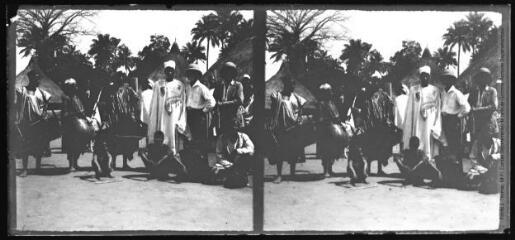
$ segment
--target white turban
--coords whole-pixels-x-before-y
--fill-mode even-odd
[[[246,74],[245,73],[242,77],[242,79],[249,78],[247,79],[251,79],[250,75]]]
[[[371,77],[374,78],[380,78],[378,79],[382,78],[382,76],[378,71],[375,71],[372,75]]]
[[[176,68],[176,64],[175,61],[171,60],[167,60],[169,61],[164,62],[164,68],[170,67],[174,69]]]
[[[64,82],[65,85],[74,85],[76,84],[76,80],[72,78],[68,78],[70,79],[66,79]]]
[[[419,74],[426,73],[429,75],[432,73],[430,73],[431,71],[430,67],[426,65],[427,66],[423,66],[419,68]]]

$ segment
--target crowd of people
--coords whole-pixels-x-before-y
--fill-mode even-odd
[[[449,185],[457,187],[474,184],[483,192],[498,192],[497,170],[500,158],[499,119],[497,90],[491,86],[492,78],[489,69],[483,68],[474,76],[472,89],[457,89],[457,72],[450,66],[434,80],[429,66],[421,66],[418,72],[420,81],[409,88],[403,84],[393,87],[394,94],[388,94],[386,82],[378,75],[372,76],[372,80],[353,87],[349,86],[340,87],[336,94],[329,83],[320,85],[316,104],[310,114],[303,113],[307,101],[294,91],[295,81],[283,78],[283,89],[272,94],[271,116],[265,127],[265,154],[270,162],[278,168],[275,183],[281,182],[283,162],[289,162],[291,175],[295,175],[296,164],[305,161],[304,146],[317,142],[317,155],[322,159],[324,177],[334,176],[333,165],[341,155],[348,159],[347,171],[353,184],[366,182],[372,160],[378,160],[378,174],[385,174],[382,170],[392,155],[407,184],[424,184],[424,179],[430,179],[435,186]],[[209,87],[202,80],[204,73],[196,64],[190,64],[185,72],[186,80],[179,80],[175,75],[175,61],[169,60],[161,66],[164,76],[156,80],[142,81],[136,92],[130,85],[130,80],[119,73],[115,74],[95,98],[82,99],[75,79],[70,78],[64,82],[61,117],[62,147],[67,156],[70,171],[76,171],[78,158],[92,145],[93,155],[92,164],[96,178],[109,177],[115,168],[117,155],[123,155],[123,168],[129,168],[128,163],[137,151],[149,174],[149,178],[166,179],[169,173],[175,173],[178,179],[197,181],[208,183],[223,182],[229,187],[241,187],[247,185],[247,175],[251,172],[254,149],[253,137],[263,129],[254,125],[254,96],[253,85],[249,75],[244,73],[239,79],[237,66],[231,62],[224,63],[219,72],[220,81]],[[48,133],[53,126],[48,108],[50,94],[39,87],[39,74],[35,71],[29,71],[29,84],[16,90],[16,112],[17,154],[22,157],[23,170],[20,176],[27,176],[28,155],[35,156],[38,171],[43,156],[55,134]],[[474,163],[468,172],[463,171],[463,161],[467,157]],[[208,152],[216,152],[216,162],[209,164]],[[392,149],[398,143],[401,151],[394,154]]]
[[[406,179],[405,184],[424,185],[424,179],[431,179],[434,186],[452,186],[456,187],[473,186],[478,187],[483,192],[498,192],[498,168],[500,153],[498,98],[496,89],[492,85],[491,71],[484,67],[472,78],[473,88],[459,90],[457,86],[457,72],[452,66],[446,68],[437,79],[432,79],[430,66],[421,66],[418,72],[420,81],[409,88],[404,83],[393,87],[395,94],[388,94],[386,90],[386,82],[381,80],[381,76],[375,74],[370,82],[360,83],[357,87],[345,86],[340,88],[339,94],[333,94],[332,86],[326,83],[320,86],[318,100],[314,114],[302,114],[306,100],[294,92],[294,82],[283,78],[284,90],[272,94],[272,115],[266,128],[270,142],[268,156],[270,163],[277,166],[277,176],[273,182],[278,183],[282,181],[282,161],[290,163],[291,175],[295,174],[295,163],[303,162],[304,146],[317,142],[317,154],[322,160],[324,177],[335,176],[332,167],[335,160],[342,156],[348,159],[348,173],[351,179],[351,184],[366,183],[366,178],[370,171],[370,161],[378,160],[378,174],[384,174],[382,167],[388,165],[388,160],[392,155],[401,173]],[[472,167],[468,172],[464,172],[463,161],[466,157],[472,160]],[[399,143],[400,152],[394,154],[392,150]]]
[[[123,169],[129,169],[128,161],[132,161],[135,153],[139,155],[149,173],[148,178],[167,179],[170,173],[175,173],[178,179],[185,181],[196,181],[208,183],[223,183],[228,187],[244,187],[251,172],[251,163],[254,153],[254,145],[250,136],[254,135],[253,110],[254,97],[253,85],[249,75],[245,74],[239,77],[237,66],[231,62],[225,62],[219,72],[220,80],[209,87],[201,80],[204,74],[197,64],[190,64],[185,71],[185,80],[181,80],[175,75],[176,65],[173,60],[165,61],[159,69],[165,73],[157,80],[140,81],[136,91],[130,84],[130,78],[126,77],[120,72],[116,72],[96,96],[82,97],[76,80],[71,78],[64,81],[61,115],[57,117],[48,110],[49,101],[53,96],[39,87],[41,75],[35,70],[28,72],[29,84],[16,90],[15,105],[16,155],[22,158],[23,169],[20,176],[27,176],[28,157],[32,155],[36,160],[36,172],[41,168],[41,160],[53,134],[48,127],[55,117],[59,119],[62,136],[62,149],[67,155],[70,171],[76,171],[79,157],[92,146],[93,155],[92,164],[96,178],[113,177],[111,173],[116,167],[116,156],[123,155]],[[216,152],[216,161],[210,163],[208,156],[210,152]]]

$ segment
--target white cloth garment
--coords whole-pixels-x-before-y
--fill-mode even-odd
[[[461,117],[470,112],[470,105],[467,100],[467,99],[463,94],[462,92],[457,89],[453,86],[451,86],[449,90],[445,93],[443,94],[443,98],[442,113],[447,114],[454,115],[458,115],[458,117]]]
[[[416,85],[411,88],[409,92],[403,127],[403,141],[406,147],[409,143],[409,139],[413,136],[419,137],[420,144],[419,149],[423,150],[429,159],[433,159],[438,153],[438,146],[436,143],[437,140],[444,141],[442,135],[441,108],[441,102],[440,91],[437,87],[430,85],[423,87]]]
[[[150,107],[150,113],[148,129],[148,134],[149,144],[154,142],[153,136],[155,132],[159,130],[164,133],[164,144],[169,146],[173,154],[177,154],[178,151],[182,150],[182,142],[178,135],[179,133],[186,135],[186,96],[184,84],[180,81],[176,79],[170,82],[166,82],[163,78],[154,83],[153,90],[152,99]]]
[[[187,107],[194,109],[203,109],[205,113],[206,112],[213,108],[216,104],[216,100],[214,99],[213,95],[209,89],[203,84],[199,81],[198,80],[192,85],[194,86],[187,86]]]
[[[404,119],[406,112],[409,91],[407,94],[403,94],[396,97],[395,96],[394,106],[395,110],[394,121],[396,127],[402,128],[404,123]]]

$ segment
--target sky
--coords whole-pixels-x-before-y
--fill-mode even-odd
[[[348,19],[344,22],[332,26],[333,31],[341,31],[343,25],[347,30],[347,38],[358,39],[369,43],[382,54],[385,60],[389,59],[394,53],[400,49],[403,40],[414,40],[419,42],[422,48],[428,47],[432,53],[443,45],[442,36],[453,22],[464,19],[468,12],[404,11],[363,11],[351,10],[342,12]],[[134,56],[146,45],[150,43],[150,36],[154,34],[161,34],[167,36],[172,43],[176,40],[180,48],[191,40],[191,30],[202,15],[208,14],[212,11],[168,11],[146,10],[102,10],[89,21],[82,22],[83,27],[97,33],[108,34],[121,39],[121,43],[127,45]],[[339,57],[346,41],[341,40],[324,42],[324,48],[335,58]],[[80,51],[84,53],[88,51],[95,35],[91,36],[79,36],[73,39]],[[269,59],[270,53],[266,52],[267,61],[265,76],[267,80],[276,73],[280,66],[281,62],[274,62]],[[484,12],[486,16],[492,20],[497,27],[502,23],[502,14],[493,12]],[[24,69],[30,58],[23,58],[20,54],[17,58],[17,73]],[[219,49],[210,47],[209,66],[215,62],[219,54]],[[460,66],[460,71],[465,70],[470,58],[470,53],[462,54],[462,60]],[[253,18],[253,11],[240,11],[246,20]],[[199,61],[201,69],[205,69],[205,63]]]
[[[432,53],[443,46],[443,42],[442,36],[450,25],[455,22],[465,18],[468,12],[406,11],[362,11],[352,10],[350,11],[342,11],[343,15],[348,17],[347,21],[343,23],[350,39],[360,39],[371,44],[373,49],[377,49],[387,61],[397,51],[401,49],[403,40],[414,40],[420,43],[422,48],[428,47]],[[341,40],[325,42],[324,47],[330,55],[336,58],[340,56],[346,42],[348,41]],[[267,80],[276,73],[280,66],[280,62],[274,62],[267,57],[266,78]],[[493,21],[494,25],[499,26],[502,22],[502,14],[493,12],[481,12],[487,17]],[[470,59],[470,53],[462,54],[460,64],[460,73],[466,68]],[[336,31],[341,31],[339,25],[333,25],[332,28]],[[457,45],[454,50],[457,52]],[[271,55],[267,52],[267,56]]]
[[[170,11],[148,10],[99,10],[97,14],[88,21],[82,21],[80,26],[91,31],[95,34],[91,36],[78,36],[71,40],[76,44],[78,50],[86,54],[89,49],[93,39],[96,38],[96,34],[109,34],[114,37],[122,39],[120,44],[126,44],[134,56],[146,46],[150,43],[150,36],[156,34],[164,35],[169,38],[171,45],[176,40],[180,48],[192,39],[191,29],[195,27],[195,23],[200,20],[203,15],[206,15],[214,11]],[[209,65],[215,64],[221,48],[210,46],[209,61]],[[28,63],[31,57],[24,57],[17,55],[17,73],[21,72]],[[239,11],[245,19],[253,19],[253,11]],[[198,61],[201,69],[205,69],[205,62]],[[205,40],[202,45],[206,46]]]

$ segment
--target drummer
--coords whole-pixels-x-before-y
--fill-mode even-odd
[[[335,104],[332,100],[333,96],[331,84],[326,83],[319,86],[319,92],[319,101],[317,105],[317,119],[324,128],[333,124],[340,126],[341,122],[338,110]],[[332,167],[335,161],[339,156],[342,152],[342,147],[337,145],[340,143],[329,137],[332,134],[328,132],[322,131],[316,146],[317,146],[317,152],[320,156],[322,160],[323,172],[325,177],[333,176],[334,174]]]
[[[27,73],[29,80],[28,86],[16,89],[16,95],[15,102],[17,113],[15,124],[22,139],[21,149],[23,169],[19,177],[26,177],[28,172],[27,169],[29,155],[36,157],[36,169],[39,170],[41,163],[41,159],[48,143],[48,140],[44,133],[45,129],[40,123],[44,123],[43,119],[46,117],[46,109],[48,102],[52,95],[39,87],[41,77],[40,74],[33,70],[32,70]]]
[[[76,144],[80,144],[80,141],[74,141],[81,139],[77,139],[77,132],[72,129],[74,122],[72,122],[78,118],[87,119],[88,123],[92,121],[91,118],[87,117],[85,113],[85,109],[83,104],[81,100],[78,96],[78,89],[76,79],[70,78],[64,81],[64,86],[63,90],[65,94],[63,98],[63,111],[61,112],[63,121],[63,126],[64,130],[62,139],[63,151],[67,153],[67,158],[69,162],[69,170],[72,172],[78,168],[77,161],[80,155],[85,148],[82,146],[75,146]],[[89,143],[85,140],[85,144]]]
[[[271,96],[273,113],[278,115],[277,122],[274,124],[276,127],[275,131],[279,139],[279,142],[287,143],[291,143],[298,139],[297,133],[290,130],[301,124],[302,120],[302,108],[307,101],[305,99],[294,92],[295,83],[292,79],[284,78],[283,81],[284,86],[282,91],[278,92],[274,92]],[[303,148],[294,147],[293,149],[282,146],[280,150],[280,159],[279,159],[273,163],[276,164],[277,172],[277,176],[274,180],[274,183],[280,183],[282,180],[282,169],[283,161],[287,161],[290,165],[290,174],[294,177],[295,171],[296,163],[300,162],[301,156],[303,153]],[[292,145],[296,146],[298,145],[294,144]]]

